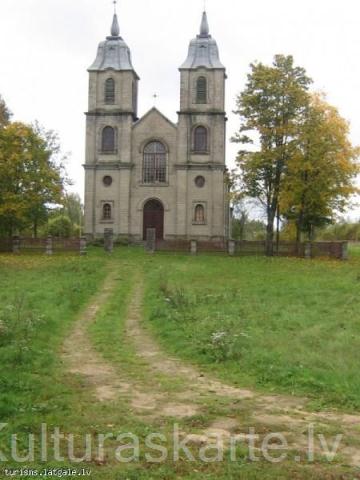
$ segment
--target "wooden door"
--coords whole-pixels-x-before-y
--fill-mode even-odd
[[[156,228],[156,240],[162,240],[164,235],[164,210],[163,206],[160,201],[156,200],[151,200],[146,203],[144,207],[143,218],[143,239],[146,240],[146,230],[149,228]]]

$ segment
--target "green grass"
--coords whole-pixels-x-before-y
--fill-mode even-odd
[[[352,257],[359,257],[360,255],[360,242],[356,243],[355,245],[355,243],[351,244],[349,250],[351,258]]]
[[[61,382],[62,372],[59,350],[72,323],[80,309],[97,289],[99,283],[105,275],[105,262],[97,255],[91,254],[87,257],[67,256],[20,256],[0,255],[0,317],[1,321],[0,350],[0,422],[9,423],[8,431],[28,432],[49,418],[66,416],[69,408],[70,389]],[[0,432],[0,442],[4,437]]]
[[[196,362],[230,382],[260,389],[286,392],[298,395],[305,394],[314,399],[314,405],[331,406],[353,409],[360,408],[360,377],[357,370],[360,360],[360,260],[357,249],[350,262],[326,261],[311,261],[281,258],[228,258],[213,256],[158,256],[147,276],[147,317],[164,348],[189,361]]]
[[[281,391],[310,394],[319,403],[356,409],[359,384],[356,369],[359,358],[357,334],[359,323],[360,252],[348,263],[255,258],[236,259],[215,256],[145,255],[140,249],[120,248],[110,257],[94,248],[86,258],[59,256],[52,257],[0,256],[0,311],[10,313],[20,337],[0,335],[0,421],[10,424],[0,435],[0,450],[4,451],[9,431],[19,433],[20,445],[26,450],[25,434],[38,434],[42,422],[75,434],[79,443],[86,434],[133,432],[142,440],[155,429],[169,438],[172,427],[171,418],[153,423],[137,418],[126,400],[99,404],[90,393],[86,378],[65,372],[59,354],[63,342],[79,312],[99,286],[109,268],[117,269],[116,290],[89,330],[95,348],[126,378],[143,383],[144,389],[155,382],[164,391],[171,389],[171,380],[149,371],[124,337],[124,322],[130,290],[138,275],[144,272],[146,291],[145,308],[146,320],[165,349],[235,384],[253,386],[265,391]],[[240,457],[239,461],[211,464],[167,461],[163,464],[149,464],[142,455],[139,462],[127,465],[108,460],[103,466],[92,462],[84,464],[92,469],[94,480],[169,480],[173,478],[211,480],[353,479],[350,469],[318,463],[314,465],[254,463]],[[207,425],[212,414],[226,415],[226,408],[239,408],[207,399],[209,415],[182,423]],[[211,343],[211,334],[223,331],[227,332],[223,342]],[[37,461],[26,465],[36,469],[46,465]],[[25,335],[29,348],[22,349],[21,335]],[[30,319],[33,326],[28,330],[22,326]],[[47,467],[64,466],[52,461]],[[78,443],[77,451],[82,453],[83,447]]]
[[[98,351],[114,365],[123,379],[142,383],[143,390],[156,383],[159,392],[171,390],[172,386],[162,378],[161,374],[149,370],[143,360],[138,357],[132,345],[125,340],[124,335],[126,305],[129,293],[129,285],[138,278],[140,272],[146,272],[146,293],[145,310],[148,316],[159,319],[156,331],[165,348],[193,362],[198,361],[204,366],[201,356],[197,357],[191,350],[180,353],[180,348],[186,347],[189,337],[179,344],[178,329],[178,322],[189,321],[187,317],[193,314],[193,294],[188,292],[194,285],[194,270],[201,266],[202,274],[207,272],[211,263],[218,268],[222,265],[227,272],[232,261],[219,257],[197,257],[164,255],[146,256],[139,250],[130,249],[116,254],[121,266],[121,273],[118,279],[119,283],[113,296],[100,313],[90,329],[92,340]],[[106,476],[105,471],[98,472],[96,478],[110,478],[136,480],[183,478],[188,480],[199,479],[219,480],[237,479],[285,479],[354,478],[348,476],[349,469],[319,463],[299,466],[288,460],[280,465],[248,462],[241,454],[238,462],[229,462],[226,457],[224,462],[209,464],[201,462],[190,463],[183,460],[175,464],[170,459],[160,465],[151,465],[142,456],[137,464],[127,466],[114,463],[107,466],[106,470],[110,476]],[[163,433],[169,441],[173,424],[171,419],[152,421],[152,425],[147,421],[141,422],[133,413],[130,405],[127,400],[106,409],[110,413],[111,423],[122,427],[122,431],[135,432],[143,443],[146,435],[153,431]],[[222,407],[217,400],[206,399],[208,412],[202,416],[182,421],[182,425],[208,427],[214,417],[238,414],[238,406],[228,405],[225,401]],[[186,282],[179,282],[180,287],[170,311],[172,317],[171,322],[165,329],[163,312],[169,313],[168,302],[164,301],[164,290],[170,287],[172,278],[178,279],[186,274]],[[99,422],[106,423],[103,410],[96,415]],[[194,325],[187,330],[192,331],[191,339],[200,333]],[[231,374],[227,379],[239,384],[241,379],[236,379]],[[212,308],[207,300],[202,306],[203,310]],[[212,360],[208,364],[212,372],[214,364]],[[168,334],[168,329],[172,330],[172,338]],[[215,297],[212,305],[218,301]],[[118,337],[119,343],[113,341]],[[169,343],[174,338],[174,344]],[[187,284],[186,290],[182,285]],[[206,285],[205,292],[209,291]],[[232,290],[230,296],[234,297]]]

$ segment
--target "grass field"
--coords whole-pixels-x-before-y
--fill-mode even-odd
[[[271,259],[259,257],[237,259],[213,257],[163,257],[162,262],[153,262],[153,267],[148,272],[147,311],[148,317],[164,347],[190,361],[195,361],[215,371],[226,380],[259,388],[308,395],[314,399],[314,404],[360,409],[360,377],[357,370],[360,360],[360,262],[359,249],[354,249],[350,262],[326,261],[309,261],[283,258]]]
[[[174,419],[151,420],[137,416],[128,400],[99,403],[94,401],[85,378],[65,371],[61,356],[62,345],[82,309],[99,287],[108,271],[115,271],[116,285],[109,301],[101,307],[88,332],[94,347],[127,381],[142,385],[145,392],[155,388],[171,393],[181,389],[181,382],[149,370],[125,336],[125,319],[132,286],[143,276],[145,288],[144,321],[165,350],[233,384],[266,392],[283,392],[311,397],[313,409],[329,407],[355,412],[360,406],[360,380],[356,370],[359,362],[360,286],[360,249],[354,249],[350,262],[308,261],[290,259],[236,258],[209,256],[162,255],[148,256],[138,249],[121,248],[111,258],[95,248],[86,258],[59,256],[49,257],[0,255],[0,422],[9,424],[0,433],[0,451],[9,452],[8,432],[18,432],[20,452],[27,452],[26,434],[33,433],[37,439],[41,423],[75,434],[78,454],[83,451],[82,436],[88,433],[93,436],[100,432],[132,432],[143,438],[154,429],[170,436]],[[298,465],[293,462],[274,464],[249,462],[240,452],[240,461],[207,464],[182,460],[177,463],[149,464],[142,455],[138,462],[128,464],[84,462],[92,471],[91,479],[104,480],[230,479],[358,479],[353,470],[340,464],[328,465],[319,460],[312,465]],[[207,398],[207,414],[187,419],[181,423],[196,429],[208,425],[213,418],[238,413],[238,407],[224,400],[220,402]],[[34,468],[65,466],[61,461],[43,462],[25,461],[22,465]],[[0,457],[0,479],[2,466],[15,467],[13,462],[2,463]],[[243,406],[241,415],[246,418],[247,412]]]

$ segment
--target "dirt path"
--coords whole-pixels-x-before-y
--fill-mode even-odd
[[[226,442],[231,436],[243,439],[249,436],[249,426],[264,434],[271,432],[283,433],[287,440],[290,448],[301,452],[305,450],[307,445],[307,425],[312,424],[318,425],[324,431],[343,434],[345,439],[340,451],[348,464],[360,466],[360,447],[358,439],[360,428],[360,416],[328,412],[313,413],[306,409],[306,399],[276,395],[261,395],[247,389],[238,388],[212,378],[198,369],[164,353],[142,323],[143,299],[143,280],[139,274],[133,281],[133,286],[127,312],[126,331],[126,341],[133,345],[134,351],[142,376],[129,377],[126,364],[121,372],[101,357],[95,350],[90,341],[87,331],[89,326],[95,319],[100,307],[108,301],[116,286],[116,272],[112,271],[105,281],[100,291],[81,315],[76,323],[72,333],[64,344],[63,358],[70,372],[84,376],[98,401],[105,402],[122,400],[128,402],[130,409],[140,418],[151,422],[166,417],[181,419],[197,415],[210,416],[211,420],[206,428],[196,429],[195,434],[188,426],[182,434],[195,444],[203,444],[219,437]],[[221,410],[225,413],[215,418],[211,417],[210,412],[217,411],[219,402],[224,402]]]
[[[226,397],[239,406],[232,410],[232,416],[219,418],[212,422],[210,426],[201,433],[188,435],[194,443],[204,443],[208,439],[214,436],[226,440],[244,428],[242,416],[237,416],[237,409],[240,413],[244,410],[251,408],[250,425],[259,427],[265,430],[284,434],[289,442],[290,448],[301,450],[307,447],[308,437],[307,425],[313,424],[336,431],[345,436],[351,445],[358,443],[358,436],[360,429],[360,416],[344,414],[333,412],[311,412],[306,409],[307,400],[303,398],[280,395],[262,395],[250,390],[235,387],[210,377],[191,365],[185,364],[178,359],[164,353],[142,322],[143,296],[143,285],[141,279],[135,283],[127,320],[127,336],[133,343],[138,356],[146,362],[151,370],[173,378],[181,377],[186,387],[185,394],[188,403],[192,402],[198,405],[205,395],[211,396]],[[341,452],[348,460],[351,465],[360,466],[360,447],[348,446],[344,444]],[[247,433],[238,433],[239,438],[245,437]]]
[[[74,374],[83,376],[98,401],[102,402],[115,401],[121,398],[130,404],[131,409],[137,413],[139,417],[149,414],[149,419],[159,416],[177,417],[181,418],[195,415],[198,407],[178,401],[174,403],[174,394],[165,392],[163,393],[140,382],[132,380],[124,369],[123,374],[97,352],[91,343],[88,332],[88,328],[95,320],[100,309],[109,299],[114,292],[117,282],[117,272],[111,271],[98,292],[87,307],[81,314],[75,324],[73,330],[65,341],[62,352],[62,358],[69,372]],[[131,312],[137,311],[136,304],[137,298],[135,294],[129,304],[127,317],[131,319]]]
[[[127,393],[130,387],[127,383],[121,381],[112,365],[108,363],[94,350],[87,333],[88,326],[95,320],[100,308],[108,301],[116,285],[116,272],[111,272],[107,277],[99,292],[95,296],[87,307],[81,314],[75,325],[74,329],[64,343],[62,357],[70,372],[74,374],[80,374],[86,377],[89,383],[94,390],[96,396],[99,401],[108,401],[113,400],[117,397],[119,393]]]

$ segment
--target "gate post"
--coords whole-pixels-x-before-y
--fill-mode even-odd
[[[348,242],[342,242],[341,247],[341,260],[345,261],[348,260],[349,256],[348,255]]]
[[[191,240],[190,247],[190,251],[192,255],[196,255],[197,253],[197,241],[195,240]]]
[[[306,242],[304,246],[304,255],[305,259],[311,259],[312,255],[312,244],[310,242]]]
[[[228,252],[230,256],[234,256],[235,254],[235,241],[233,240],[229,240],[228,243]]]
[[[81,237],[80,240],[80,255],[82,256],[87,254],[87,242],[86,237]]]
[[[154,253],[156,249],[156,229],[154,228],[147,228],[146,231],[146,242],[145,247],[146,251],[150,253]]]
[[[46,255],[52,255],[53,253],[53,247],[52,236],[48,236],[46,240]]]
[[[113,251],[114,246],[113,235],[113,229],[105,229],[104,232],[104,248],[107,253],[112,253]]]
[[[14,236],[12,240],[12,250],[14,254],[19,254],[20,252],[20,240],[19,236]]]

